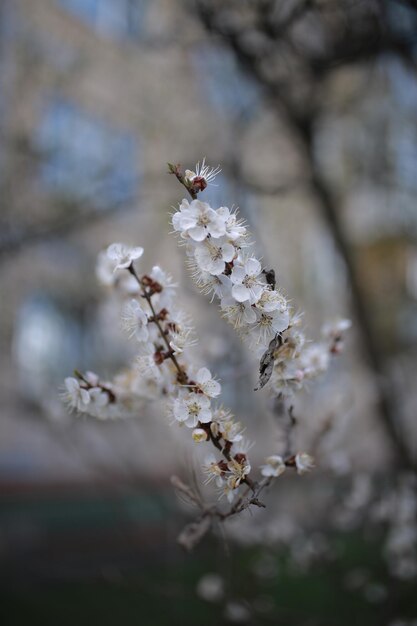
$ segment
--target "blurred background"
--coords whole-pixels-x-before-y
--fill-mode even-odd
[[[411,0],[4,0],[0,1],[0,391],[0,617],[3,625],[31,624],[205,624],[365,625],[416,626],[417,508],[415,471],[417,450],[417,4]],[[140,267],[164,266],[180,285],[182,307],[192,313],[199,340],[197,355],[222,380],[225,401],[257,442],[251,454],[253,466],[278,450],[283,441],[266,393],[252,393],[258,363],[192,283],[170,226],[170,213],[184,192],[167,170],[167,160],[191,169],[203,157],[223,171],[201,197],[215,205],[237,206],[250,225],[260,257],[277,272],[278,283],[301,311],[309,338],[318,338],[322,323],[341,315],[354,321],[345,351],[325,377],[296,399],[296,446],[314,453],[319,467],[308,477],[284,476],[266,496],[268,508],[228,523],[188,556],[175,543],[182,526],[195,514],[175,498],[169,479],[174,472],[186,479],[198,465],[191,448],[165,418],[163,405],[151,406],[133,420],[102,422],[67,415],[58,395],[63,379],[77,368],[111,376],[135,354],[120,330],[118,302],[98,286],[94,272],[97,252],[116,240],[146,248]]]

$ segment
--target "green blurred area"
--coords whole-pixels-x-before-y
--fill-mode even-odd
[[[185,554],[175,543],[175,536],[181,529],[184,521],[174,516],[173,502],[168,494],[152,495],[140,489],[136,495],[110,496],[106,494],[58,499],[9,497],[2,499],[0,510],[3,537],[13,538],[18,529],[18,551],[1,562],[0,623],[4,626],[27,624],[47,626],[52,625],[129,624],[210,626],[232,623],[224,617],[225,603],[232,599],[243,603],[250,611],[249,624],[276,624],[285,626],[388,625],[399,619],[411,619],[417,615],[416,585],[390,578],[383,560],[380,537],[365,530],[327,535],[328,547],[325,555],[306,570],[297,569],[287,550],[262,547],[238,547],[229,541],[211,537],[191,554]],[[225,581],[226,599],[213,603],[202,600],[196,592],[197,582],[208,572],[218,573]],[[23,529],[32,540],[22,541]],[[259,567],[267,559],[267,568]]]

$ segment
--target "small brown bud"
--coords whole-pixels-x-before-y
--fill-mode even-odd
[[[154,354],[154,360],[157,365],[161,365],[165,359],[165,354],[161,351],[156,351]]]
[[[285,460],[285,465],[288,467],[295,467],[296,465],[296,459],[295,455],[293,455],[291,456]]]
[[[228,470],[227,463],[224,461],[222,460],[217,463],[217,464],[219,468],[220,468],[222,472],[227,472]]]
[[[203,191],[205,190],[207,186],[207,182],[204,178],[200,176],[195,176],[192,182],[193,191],[198,192]]]

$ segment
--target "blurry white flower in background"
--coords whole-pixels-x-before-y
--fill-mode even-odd
[[[272,455],[266,458],[266,464],[261,466],[261,474],[265,477],[278,477],[284,472],[286,468],[283,460],[281,456],[277,455]]]
[[[208,602],[219,602],[224,596],[224,583],[222,578],[218,574],[212,573],[207,573],[198,581],[196,589],[198,595],[204,600]]]
[[[115,271],[119,269],[127,269],[131,264],[135,260],[139,259],[143,255],[144,249],[141,247],[131,247],[125,244],[121,243],[112,243],[107,249],[107,255],[109,259],[115,263],[114,270]]]

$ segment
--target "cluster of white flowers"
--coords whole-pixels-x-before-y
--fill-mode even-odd
[[[100,281],[105,285],[118,288],[124,301],[121,318],[122,326],[130,338],[137,342],[137,357],[133,364],[118,374],[110,381],[101,381],[97,374],[90,372],[84,375],[78,374],[65,380],[64,399],[71,410],[93,416],[100,419],[106,419],[136,416],[145,403],[171,393],[173,386],[173,372],[166,358],[168,353],[179,354],[195,342],[193,331],[186,315],[172,306],[175,295],[175,287],[169,275],[156,265],[152,271],[139,279],[128,271],[134,261],[142,256],[144,249],[139,247],[131,248],[125,244],[115,243],[99,254],[96,271]],[[148,298],[142,297],[146,291]],[[165,340],[161,340],[161,332]]]
[[[71,410],[103,419],[136,415],[145,402],[159,398],[167,398],[168,412],[173,422],[191,429],[192,440],[197,443],[210,441],[218,449],[220,459],[212,459],[219,469],[216,484],[220,489],[220,495],[226,495],[230,502],[235,496],[240,485],[245,482],[251,467],[246,455],[250,445],[243,437],[241,424],[235,421],[230,412],[215,403],[221,392],[221,385],[206,367],[196,367],[189,358],[188,350],[195,342],[193,330],[188,318],[176,305],[176,287],[169,275],[156,265],[149,274],[138,275],[132,263],[143,255],[143,248],[131,248],[123,244],[118,243],[110,245],[106,252],[99,253],[97,275],[105,285],[112,285],[120,289],[124,303],[121,317],[123,329],[137,345],[137,356],[133,365],[117,375],[112,381],[101,381],[98,375],[90,372],[65,379],[64,398]],[[121,273],[136,282],[136,290],[131,283],[117,278]]]
[[[137,347],[137,357],[133,364],[120,373],[111,381],[101,381],[98,375],[90,372],[66,379],[64,397],[71,410],[104,419],[137,415],[144,403],[159,398],[165,398],[172,422],[191,430],[191,438],[196,443],[208,442],[217,449],[218,456],[209,455],[203,468],[209,482],[213,481],[230,503],[242,485],[256,493],[257,484],[250,477],[251,465],[247,455],[252,444],[244,438],[242,425],[218,402],[222,387],[206,367],[196,367],[189,358],[188,351],[196,342],[193,330],[187,315],[176,305],[176,287],[169,275],[156,265],[149,274],[138,274],[134,264],[143,256],[143,248],[114,243],[99,255],[96,272],[101,283],[116,289],[123,301],[122,326]],[[327,368],[330,354],[340,351],[344,332],[350,324],[344,320],[325,328],[324,341],[319,345],[308,344],[300,328],[300,316],[293,313],[286,299],[276,286],[274,272],[265,270],[258,259],[249,251],[249,235],[246,227],[235,211],[222,207],[215,209],[197,199],[197,194],[212,182],[219,170],[209,168],[204,161],[192,171],[187,169],[184,176],[177,165],[169,168],[192,195],[192,201],[183,200],[171,223],[186,247],[188,257],[196,280],[203,292],[219,299],[223,316],[236,328],[264,358],[267,348],[270,385],[276,395],[291,392]],[[278,455],[269,456],[260,470],[266,483],[282,474],[286,468],[294,468],[300,476],[314,467],[313,458],[303,452],[284,458]]]
[[[327,371],[332,355],[339,354],[342,348],[345,333],[352,323],[348,320],[341,319],[325,325],[322,330],[322,341],[315,343],[308,342],[300,328],[301,322],[301,316],[294,316],[288,329],[283,333],[274,351],[274,365],[270,381],[270,389],[274,395],[291,395],[300,389],[313,379]]]
[[[299,389],[309,380],[324,372],[328,368],[330,355],[339,353],[343,345],[343,335],[350,325],[349,320],[339,320],[323,328],[324,341],[318,344],[308,343],[300,327],[302,318],[293,312],[287,300],[275,284],[275,274],[262,267],[261,263],[249,250],[249,233],[242,220],[238,219],[237,214],[226,207],[213,208],[207,203],[194,198],[190,203],[184,198],[172,217],[172,224],[185,246],[193,277],[203,293],[219,300],[222,314],[244,338],[248,338],[252,347],[261,355],[275,338],[280,337],[271,357],[274,363],[269,385],[274,395],[290,394]]]
[[[278,333],[288,328],[290,321],[290,310],[285,297],[267,281],[267,276],[261,265],[260,261],[249,252],[248,233],[246,227],[234,212],[225,207],[214,209],[207,203],[194,198],[190,203],[185,198],[181,203],[178,211],[173,214],[172,223],[175,231],[179,233],[187,248],[187,253],[195,279],[205,293],[218,298],[223,314],[243,336],[250,337],[257,346],[264,347]]]

